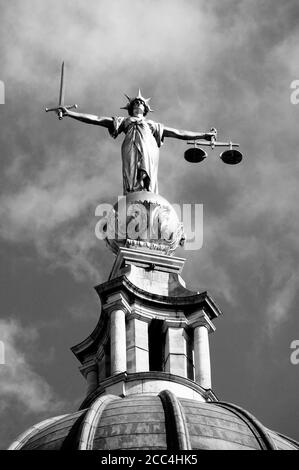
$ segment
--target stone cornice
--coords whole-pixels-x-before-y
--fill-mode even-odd
[[[126,383],[132,381],[152,380],[163,381],[168,382],[166,381],[172,382],[183,385],[193,390],[203,397],[207,401],[214,401],[218,399],[210,389],[205,389],[190,379],[177,375],[164,372],[150,371],[146,372],[130,373],[124,372],[108,378],[101,382],[98,388],[87,396],[82,403],[79,409],[83,409],[87,407],[99,396],[105,393],[105,389],[110,386],[122,382]]]
[[[153,318],[152,316],[146,316],[137,312],[135,309],[132,309],[130,313],[128,313],[126,317],[129,320],[136,318],[135,319],[144,321],[144,322],[149,324]]]
[[[205,307],[209,318],[213,319],[219,316],[222,313],[213,300],[206,291],[200,293],[191,291],[185,288],[186,295],[174,296],[166,296],[148,292],[136,286],[124,275],[110,280],[95,287],[95,289],[99,296],[102,302],[106,303],[106,299],[114,292],[123,292],[130,302],[137,298],[146,305],[152,305],[167,309],[179,309],[191,313],[201,308]]]
[[[99,339],[104,339],[107,334],[107,329],[108,319],[107,315],[101,315],[97,324],[95,328],[89,336],[85,339],[76,345],[70,348],[73,353],[82,364],[83,360],[83,356],[93,354],[97,354],[97,346],[96,342],[101,340]]]
[[[216,328],[212,322],[209,317],[205,312],[203,308],[201,311],[192,313],[188,318],[188,325],[192,327],[193,329],[197,327],[203,326],[207,328],[210,333],[215,331],[217,329]]]
[[[110,280],[116,277],[121,273],[123,266],[127,266],[132,264],[136,266],[142,267],[146,269],[154,269],[159,271],[163,271],[169,273],[181,273],[184,265],[185,259],[154,252],[149,250],[145,251],[138,249],[139,250],[128,248],[120,247],[113,267],[110,275],[109,280]]]
[[[183,319],[177,318],[179,319],[173,318],[175,319],[170,318],[172,319],[165,319],[163,325],[163,330],[164,334],[169,328],[176,328],[174,329],[180,328],[184,328],[184,330],[187,326],[187,319]]]

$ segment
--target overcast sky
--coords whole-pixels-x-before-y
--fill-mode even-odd
[[[122,191],[120,148],[122,137],[114,141],[105,129],[85,125],[66,118],[61,122],[52,114],[46,114],[42,109],[57,102],[61,61],[66,61],[66,100],[69,104],[78,103],[80,111],[106,116],[123,115],[119,108],[125,105],[124,93],[134,97],[140,87],[145,97],[152,97],[153,119],[173,127],[207,132],[213,125],[218,129],[219,139],[239,141],[245,158],[239,166],[224,165],[215,149],[204,162],[193,166],[184,160],[185,142],[168,139],[160,152],[159,192],[171,202],[202,203],[204,208],[204,246],[198,251],[178,251],[178,255],[187,258],[183,274],[189,288],[209,292],[223,312],[211,337],[211,351],[213,388],[219,398],[244,407],[267,426],[299,440],[299,366],[290,362],[290,343],[299,338],[298,302],[299,250],[298,190],[299,106],[290,103],[291,82],[299,78],[299,5],[297,0],[88,0],[0,0],[0,78],[5,84],[5,104],[0,104],[0,229],[1,281],[0,340],[5,343],[6,364],[0,366],[0,447],[5,448],[25,429],[43,419],[76,410],[84,398],[85,382],[78,370],[79,364],[69,349],[91,333],[101,310],[93,286],[107,280],[114,257],[94,234],[96,206],[102,202],[114,202]]]

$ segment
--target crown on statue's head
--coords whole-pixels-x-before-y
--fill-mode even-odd
[[[121,109],[125,109],[129,111],[132,107],[134,102],[137,100],[139,100],[143,102],[145,108],[145,112],[146,114],[149,112],[153,112],[149,104],[149,101],[152,99],[150,98],[145,99],[141,94],[140,88],[138,91],[138,95],[136,97],[132,98],[125,94],[125,95],[128,100],[128,102],[126,106],[119,108]]]

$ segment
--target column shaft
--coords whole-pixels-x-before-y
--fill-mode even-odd
[[[123,310],[116,310],[111,313],[110,323],[111,347],[111,375],[113,375],[126,371],[126,336],[125,313]]]
[[[89,370],[87,374],[87,395],[88,395],[96,389],[98,385],[98,375],[96,365],[94,368]]]
[[[198,326],[194,328],[194,349],[195,381],[205,389],[211,389],[211,374],[210,355],[209,348],[208,329],[204,326]]]

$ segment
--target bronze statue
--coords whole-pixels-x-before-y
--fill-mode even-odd
[[[139,89],[138,95],[132,99],[127,96],[128,102],[124,108],[128,111],[129,117],[103,117],[75,112],[64,106],[60,106],[56,109],[64,115],[85,123],[106,127],[113,138],[116,138],[120,133],[124,132],[125,136],[121,149],[123,170],[123,188],[124,194],[142,190],[146,190],[158,194],[158,184],[157,177],[159,157],[159,150],[165,137],[170,137],[184,140],[193,139],[193,140],[202,139],[209,141],[215,136],[216,131],[206,133],[185,131],[167,127],[160,123],[145,118],[148,112],[152,111],[149,104],[149,99],[143,98]]]

